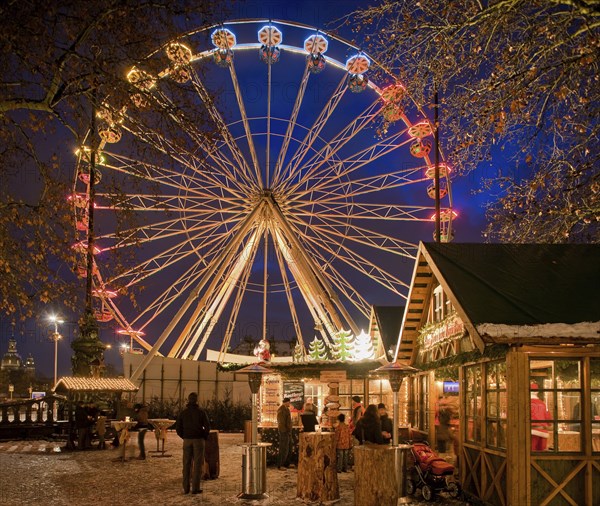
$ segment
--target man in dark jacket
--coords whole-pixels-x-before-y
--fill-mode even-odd
[[[277,414],[277,420],[279,436],[279,443],[278,466],[278,470],[284,470],[289,467],[290,463],[291,447],[292,423],[290,409],[290,398],[284,398],[282,403],[278,409]]]
[[[188,397],[188,403],[186,408],[178,415],[176,423],[176,432],[183,440],[183,490],[185,494],[190,493],[190,482],[191,484],[191,494],[197,494],[202,492],[200,485],[203,464],[204,460],[205,444],[210,432],[210,422],[206,413],[198,404],[198,397],[196,393],[190,393]]]

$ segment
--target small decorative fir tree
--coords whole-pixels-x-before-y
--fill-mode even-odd
[[[334,360],[345,361],[353,359],[355,344],[355,339],[351,332],[341,329],[333,338],[332,357]]]
[[[371,337],[363,331],[356,337],[354,345],[354,359],[358,361],[359,360],[372,359],[375,351],[373,345]]]
[[[295,345],[293,355],[293,362],[296,363],[300,363],[304,362],[306,357],[301,345],[299,343]]]
[[[308,353],[310,360],[316,361],[317,360],[327,360],[328,356],[328,351],[326,346],[324,342],[315,336],[314,340],[309,344],[309,348]]]

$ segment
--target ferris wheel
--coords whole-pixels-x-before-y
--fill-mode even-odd
[[[368,318],[374,293],[386,292],[392,302],[407,296],[407,283],[400,278],[398,265],[416,257],[416,243],[425,223],[430,235],[435,217],[435,168],[430,156],[433,143],[432,124],[418,104],[414,103],[404,88],[358,48],[339,37],[305,25],[281,21],[243,20],[195,30],[172,41],[127,72],[132,91],[124,104],[107,97],[98,115],[100,141],[93,184],[95,227],[93,279],[98,321],[115,321],[121,332],[150,352],[174,357],[198,359],[210,339],[216,340],[223,354],[246,317],[253,320],[261,337],[268,337],[274,321],[284,324],[301,346],[318,331],[326,342],[343,329],[360,332],[359,318]],[[72,200],[80,239],[74,247],[86,257],[90,202],[90,146],[80,146]],[[453,216],[449,170],[443,160],[438,165],[442,242],[451,240]],[[110,261],[115,253],[125,254],[128,264],[117,272]],[[126,295],[141,285],[144,289],[133,304]],[[126,216],[135,216],[135,224],[128,227]],[[88,275],[82,260],[80,275]]]

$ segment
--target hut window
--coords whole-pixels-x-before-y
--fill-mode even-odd
[[[506,381],[506,366],[505,362],[494,362],[486,364],[486,437],[488,446],[502,449],[506,449],[506,418],[507,414]]]
[[[436,322],[442,321],[444,317],[444,295],[441,284],[434,289],[433,296],[433,304],[434,310],[433,321]]]
[[[465,368],[464,382],[465,400],[465,415],[466,413],[465,437],[467,441],[475,443],[481,443],[481,426],[482,404],[481,379],[481,365],[475,365]]]
[[[530,360],[530,414],[531,448],[532,452],[582,452],[582,427],[587,426],[582,408],[582,361],[574,359],[551,359],[547,360]]]

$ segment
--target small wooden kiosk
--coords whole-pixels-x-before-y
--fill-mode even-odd
[[[74,447],[73,439],[75,430],[74,421],[74,404],[79,401],[94,402],[104,403],[112,406],[116,411],[123,393],[133,393],[137,391],[138,387],[128,379],[124,378],[75,377],[61,377],[54,388],[55,393],[65,395],[67,400],[67,408],[69,424],[69,431],[70,435],[67,444],[68,449]]]
[[[326,361],[309,361],[302,363],[279,364],[273,363],[268,365],[275,373],[264,375],[260,395],[259,430],[261,441],[271,443],[267,451],[267,460],[269,464],[275,463],[278,452],[278,440],[276,412],[284,396],[291,399],[292,420],[294,427],[292,433],[292,462],[297,462],[300,437],[302,426],[300,416],[305,400],[310,397],[318,410],[318,416],[321,431],[333,430],[334,421],[339,413],[345,413],[348,422],[351,415],[351,398],[358,395],[365,405],[383,402],[391,409],[393,396],[388,379],[371,376],[371,372],[380,367],[386,360],[366,360],[358,362]]]
[[[600,505],[600,249],[598,245],[420,244],[397,350],[397,359],[424,371],[408,379],[407,417],[410,423],[432,443],[437,440],[445,456],[457,463],[464,492],[486,504],[502,505]]]

